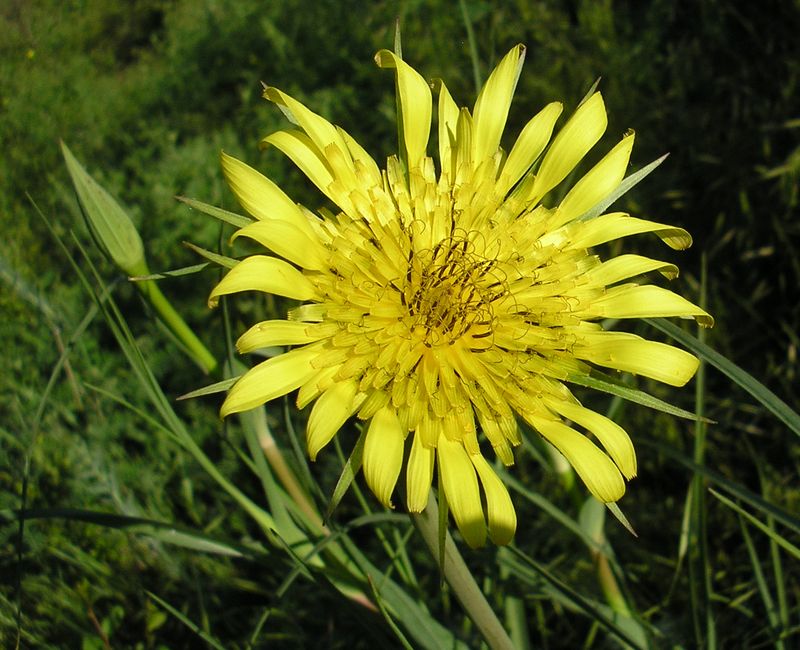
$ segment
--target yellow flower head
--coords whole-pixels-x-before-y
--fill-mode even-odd
[[[438,167],[427,153],[432,119],[431,87],[414,69],[388,50],[375,55],[379,67],[395,69],[401,139],[400,157],[391,156],[383,170],[350,135],[276,88],[266,88],[265,98],[279,105],[299,128],[270,134],[263,142],[284,152],[339,210],[318,216],[289,199],[275,184],[242,162],[223,154],[223,173],[240,203],[256,220],[233,235],[258,241],[274,255],[253,255],[238,263],[211,292],[211,305],[223,295],[246,290],[262,291],[301,301],[284,319],[256,323],[236,343],[241,353],[283,345],[295,347],[252,368],[235,383],[221,409],[223,416],[253,408],[299,388],[298,407],[314,403],[308,422],[307,447],[312,460],[352,415],[366,422],[363,473],[374,494],[387,507],[404,464],[407,508],[419,512],[427,503],[435,467],[454,518],[468,545],[480,546],[488,536],[499,545],[511,541],[517,520],[509,493],[484,456],[487,441],[505,466],[513,463],[512,447],[519,444],[518,416],[535,429],[567,458],[592,493],[604,503],[619,500],[637,469],[634,448],[626,432],[611,420],[580,405],[563,381],[588,374],[591,363],[653,378],[679,387],[692,377],[699,362],[685,351],[627,333],[604,332],[597,319],[676,316],[711,324],[711,317],[695,305],[665,289],[629,281],[652,270],[674,278],[675,266],[636,255],[623,255],[603,262],[588,248],[632,234],[654,231],[671,248],[687,248],[692,240],[684,230],[614,212],[586,219],[587,212],[618,188],[627,167],[634,137],[628,134],[551,208],[540,202],[546,194],[564,180],[601,136],[608,124],[601,94],[591,95],[552,138],[562,105],[550,103],[527,123],[508,154],[499,145],[526,50],[518,45],[505,56],[484,85],[472,111],[457,106],[443,83],[438,84]]]

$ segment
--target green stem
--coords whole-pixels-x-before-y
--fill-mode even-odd
[[[477,47],[477,42],[467,7],[464,0],[460,0],[460,7],[467,35],[473,71],[473,77],[476,90],[476,94],[480,92],[482,84],[482,76]]]
[[[323,522],[322,518],[309,497],[299,482],[296,476],[287,463],[268,426],[265,417],[255,416],[252,420],[259,444],[270,466],[280,482],[297,505],[301,509],[317,532],[328,536],[330,532]]]
[[[190,355],[203,370],[207,374],[213,371],[217,365],[216,359],[198,338],[172,306],[168,300],[161,291],[156,282],[152,280],[144,280],[135,284],[143,294],[148,298],[155,309],[171,331],[187,349]]]
[[[438,507],[435,499],[431,493],[427,506],[423,512],[411,514],[412,521],[422,536],[431,554],[440,566],[443,576],[464,608],[468,616],[475,624],[492,650],[514,650],[512,642],[466,565],[449,533],[445,537],[444,562],[440,564],[439,541],[439,526]]]

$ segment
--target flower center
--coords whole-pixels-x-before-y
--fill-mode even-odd
[[[412,327],[429,347],[453,343],[476,326],[489,332],[494,317],[491,304],[494,299],[504,292],[503,283],[496,278],[495,260],[483,258],[474,252],[474,244],[463,237],[452,237],[441,241],[432,248],[410,253],[404,300],[411,318]]]

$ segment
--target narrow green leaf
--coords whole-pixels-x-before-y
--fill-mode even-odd
[[[563,598],[563,602],[576,611],[580,611],[633,648],[646,649],[647,643],[643,628],[639,622],[630,617],[622,615],[583,596],[551,572],[546,567],[512,546],[500,548],[498,556],[500,563],[508,567],[512,573],[528,582],[535,576],[542,578],[549,585]]]
[[[638,536],[631,524],[620,508],[616,503],[606,503],[605,506],[620,523],[627,529],[629,533],[635,537],[639,537]]]
[[[751,564],[759,593],[762,599],[765,612],[771,628],[776,631],[781,628],[781,622],[762,569],[761,563],[757,551],[749,533],[744,518],[740,514],[739,519],[740,528]],[[784,644],[779,640],[775,638],[776,646],[776,650],[783,650]]]
[[[197,398],[198,397],[214,394],[226,391],[234,385],[239,378],[239,376],[226,379],[189,392],[182,395],[177,398],[178,401]]]
[[[601,79],[599,76],[592,84],[577,105],[576,109],[585,103],[589,99],[593,96],[597,89],[600,83]]]
[[[329,521],[333,513],[352,483],[355,477],[361,468],[363,456],[363,451],[366,438],[366,428],[360,434],[347,461],[344,466],[329,503],[324,516],[324,521]]]
[[[163,522],[142,518],[84,509],[68,508],[36,508],[23,511],[9,510],[0,510],[0,523],[10,523],[22,517],[27,521],[41,519],[60,519],[83,522],[126,531],[131,533],[147,535],[163,542],[203,552],[234,557],[252,556],[252,550],[214,538],[202,533]]]
[[[128,279],[134,282],[140,282],[152,280],[159,280],[169,278],[191,275],[201,271],[208,267],[208,263],[202,263],[193,265],[169,271],[165,271],[157,273],[151,273],[146,275],[132,276]]]
[[[669,154],[665,154],[647,165],[638,171],[625,178],[615,190],[579,217],[576,221],[588,221],[604,213],[606,209],[618,199],[629,191],[651,173],[667,158]]]
[[[782,509],[741,485],[732,481],[718,472],[703,465],[698,465],[684,455],[673,448],[658,441],[641,436],[638,442],[655,449],[661,453],[683,465],[692,472],[702,476],[730,494],[750,505],[764,514],[774,517],[776,521],[790,528],[794,532],[800,535],[800,519],[794,514]]]
[[[647,323],[660,330],[720,371],[744,389],[796,434],[800,436],[800,415],[790,407],[769,389],[751,375],[725,357],[674,324],[664,319],[644,319]]]
[[[189,242],[182,242],[186,247],[203,257],[216,264],[230,269],[238,264],[239,260],[207,250]]]
[[[597,370],[593,369],[590,376],[577,374],[569,375],[565,381],[611,394],[646,407],[672,415],[690,420],[712,422],[705,418],[699,418],[696,414],[672,405],[645,392],[618,382]]]
[[[440,567],[444,578],[470,618],[483,636],[487,644],[494,650],[514,650],[511,640],[465,562],[449,533],[446,533],[444,563]],[[411,513],[412,521],[422,537],[429,551],[438,563],[439,559],[439,519],[436,499],[431,492],[425,509],[420,513]]]
[[[377,588],[372,576],[368,576],[368,582],[372,590],[373,598],[386,622],[401,644],[406,650],[413,650],[413,646],[409,642],[389,612],[385,602]]]
[[[153,599],[156,603],[166,610],[190,629],[200,638],[217,650],[225,650],[225,648],[220,642],[197,625],[181,612],[153,593],[147,590],[145,590],[149,597]]]
[[[761,531],[782,548],[791,554],[796,560],[800,560],[800,548],[790,542],[784,537],[742,508],[732,500],[726,497],[710,487],[709,492],[727,506],[739,514]]]
[[[91,283],[71,253],[38,206],[32,202],[39,216],[45,224],[69,262],[81,283],[95,302],[129,363],[135,379],[140,383],[152,406],[163,422],[170,434],[203,468],[258,524],[271,542],[275,542],[274,535],[275,526],[270,514],[257,505],[223,475],[217,466],[200,448],[175,412],[152,372],[122,314],[79,241],[75,238],[75,243],[97,284],[97,288]]]
[[[175,196],[177,200],[185,204],[191,208],[213,217],[219,220],[239,228],[241,228],[254,222],[253,220],[246,217],[202,202],[197,200],[181,196]]]

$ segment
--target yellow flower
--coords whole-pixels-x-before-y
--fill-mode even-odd
[[[262,291],[301,301],[284,319],[256,323],[236,343],[242,354],[269,346],[294,346],[292,350],[259,364],[239,378],[222,406],[222,416],[250,409],[299,388],[298,407],[314,403],[307,425],[307,449],[312,460],[352,415],[366,422],[363,473],[375,496],[388,507],[404,464],[407,508],[414,513],[425,508],[436,466],[446,499],[464,539],[473,547],[485,543],[486,534],[499,545],[511,541],[517,518],[507,490],[485,457],[486,440],[505,466],[514,463],[512,447],[520,443],[517,417],[529,424],[567,458],[592,493],[604,503],[619,500],[637,469],[633,445],[622,427],[581,405],[563,382],[590,372],[588,362],[681,386],[693,376],[699,361],[685,351],[627,333],[604,331],[597,319],[676,316],[711,324],[710,315],[667,289],[635,283],[630,279],[652,270],[674,278],[674,265],[631,254],[602,261],[588,248],[635,233],[653,232],[675,250],[691,245],[687,231],[615,212],[588,219],[583,215],[618,188],[627,167],[634,137],[628,134],[551,208],[542,203],[543,197],[565,179],[602,135],[608,122],[601,94],[591,95],[552,138],[562,105],[550,103],[527,123],[508,154],[499,145],[526,50],[518,45],[496,66],[471,111],[457,106],[442,82],[438,86],[438,167],[428,155],[432,116],[431,86],[413,69],[389,50],[375,55],[379,67],[395,69],[401,139],[400,157],[389,157],[384,171],[348,133],[276,88],[266,88],[265,97],[282,108],[299,128],[272,134],[262,141],[286,154],[339,210],[316,215],[293,202],[272,182],[247,165],[224,154],[221,161],[228,184],[255,221],[234,233],[262,244],[274,255],[253,255],[238,263],[210,294],[212,306],[223,295],[246,290]]]

